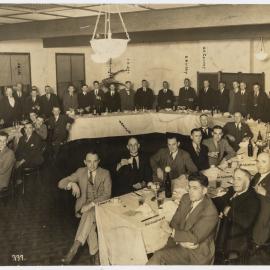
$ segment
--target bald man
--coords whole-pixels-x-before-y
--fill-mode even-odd
[[[247,248],[252,235],[252,231],[260,208],[260,203],[255,191],[250,185],[251,177],[250,173],[248,171],[241,169],[236,169],[233,178],[233,185],[228,189],[227,193],[222,196],[214,198],[213,200],[221,216],[221,224],[216,245],[217,252],[222,252],[227,258],[231,252],[236,252],[240,254],[244,253]]]
[[[262,246],[266,244],[266,243],[270,243],[270,154],[264,152],[259,154],[257,158],[257,165],[258,173],[254,177],[252,181],[252,185],[256,192],[261,204],[261,209],[257,220],[255,226],[253,233],[253,239],[257,246]]]
[[[140,150],[140,145],[138,141],[135,137],[131,137],[127,142],[126,149],[116,166],[116,180],[115,184],[114,189],[116,195],[120,195],[125,194],[144,187],[146,183],[152,180],[152,173],[149,160]]]

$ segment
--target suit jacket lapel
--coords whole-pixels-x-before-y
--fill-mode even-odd
[[[185,224],[185,228],[186,230],[190,229],[193,225],[198,219],[199,213],[203,211],[202,210],[204,207],[205,202],[206,198],[204,198],[195,208],[190,214],[186,220]],[[186,218],[186,215],[185,216]]]

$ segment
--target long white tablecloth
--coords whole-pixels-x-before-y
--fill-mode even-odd
[[[71,127],[69,135],[69,141],[88,138],[96,138],[120,136],[124,136],[144,134],[173,132],[189,136],[191,129],[201,126],[200,125],[199,117],[201,113],[192,112],[190,113],[168,112],[150,112],[140,112],[134,113],[130,112],[126,113],[115,113],[98,116],[87,115],[81,116],[74,116],[75,121]],[[248,123],[256,138],[260,129],[263,137],[265,136],[266,131],[266,127],[264,123],[259,123],[252,121],[248,122]],[[212,126],[217,124],[223,126],[227,122],[233,119],[218,115],[213,116],[209,115],[209,125]]]
[[[151,201],[151,198],[155,195],[150,191],[146,189],[138,192],[145,197],[145,203],[152,208],[152,212],[146,216],[142,213],[139,212],[135,214],[135,210],[138,209],[140,196],[133,193],[126,194],[120,197],[120,203],[114,203],[113,200],[108,201],[103,204],[96,206],[96,219],[98,230],[99,251],[101,263],[101,265],[144,265],[147,261],[147,254],[155,251],[163,247],[167,242],[169,235],[161,230],[160,225],[164,220],[170,221],[178,205],[171,201],[165,202],[170,209],[167,208],[166,215],[162,210],[158,210],[156,201]],[[153,218],[146,220],[144,220],[152,216]]]

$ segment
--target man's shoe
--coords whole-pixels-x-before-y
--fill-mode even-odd
[[[69,265],[77,253],[78,249],[79,248],[81,244],[80,242],[76,240],[73,244],[71,248],[65,257],[61,259],[61,262],[65,265]]]
[[[93,265],[100,265],[99,252],[98,250],[94,255],[90,255],[90,264]]]

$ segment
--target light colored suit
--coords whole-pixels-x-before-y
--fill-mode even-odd
[[[159,265],[163,264],[168,265],[175,265],[210,264],[214,257],[215,250],[214,241],[214,237],[218,220],[218,213],[213,203],[209,197],[205,196],[201,202],[197,205],[191,213],[189,213],[191,208],[191,202],[187,193],[182,198],[178,208],[172,219],[170,226],[175,229],[175,233],[174,238],[169,238],[167,245],[160,250],[154,253],[153,257],[149,260],[148,264]],[[198,247],[194,249],[183,248],[180,244],[182,242],[188,242],[198,244]]]
[[[15,161],[15,156],[13,151],[7,147],[5,147],[0,153],[0,190],[6,187],[8,187],[11,174]]]
[[[69,176],[63,179],[57,184],[60,189],[66,189],[67,185],[71,182],[77,183],[79,187],[81,192],[80,196],[77,200],[75,206],[75,212],[77,216],[83,205],[87,204],[91,202],[97,203],[109,199],[111,196],[111,179],[109,171],[99,167],[96,171],[96,175],[94,179],[94,184],[89,186],[88,181],[88,171],[87,167],[79,168],[76,172]],[[83,246],[86,240],[87,240],[89,247],[89,252],[92,256],[97,252],[98,248],[97,236],[96,232],[95,211],[93,207],[90,210],[83,213],[81,217],[80,223],[76,235],[74,239],[80,241]]]
[[[223,159],[224,157],[227,161],[228,160],[233,157],[236,156],[236,153],[230,145],[226,139],[222,139],[218,142],[218,146],[216,148],[215,142],[214,144],[213,138],[211,138],[203,140],[203,144],[208,147],[208,153],[213,152],[219,152],[218,156],[217,158],[209,157],[209,162],[210,166],[213,165],[219,165],[220,163]],[[226,152],[226,156],[225,154]]]

